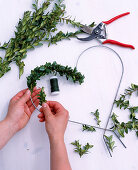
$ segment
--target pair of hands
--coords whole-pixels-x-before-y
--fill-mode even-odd
[[[31,92],[27,89],[21,91],[12,98],[9,104],[8,112],[6,117],[5,120],[11,129],[13,134],[14,134],[20,130],[25,127],[29,120],[35,108],[32,103],[30,99],[30,95],[31,96],[34,103],[37,107],[39,105],[39,101],[38,96],[37,96],[41,89],[34,88],[32,95]],[[60,140],[64,139],[64,135],[68,121],[69,116],[68,112],[62,105],[57,102],[51,101],[46,102],[48,103],[43,103],[42,107],[40,108],[40,112],[41,112],[38,116],[40,122],[44,122],[45,121],[46,130],[48,134],[50,141],[53,140]]]

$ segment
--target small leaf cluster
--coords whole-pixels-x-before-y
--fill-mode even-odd
[[[117,118],[118,117],[114,112],[113,115],[111,117],[113,123],[113,127],[111,128],[113,131],[117,131],[118,132],[120,136],[125,137],[125,133],[128,134],[128,130],[135,130],[137,135],[138,127],[138,120],[129,121],[126,123],[122,122],[120,123]]]
[[[138,106],[134,106],[136,107],[129,107],[128,109],[130,112],[129,118],[133,120],[133,121],[137,120],[136,117],[136,113],[138,113]]]
[[[41,65],[40,67],[36,67],[35,69],[31,71],[31,73],[27,78],[27,84],[28,88],[31,90],[32,93],[34,87],[35,87],[37,83],[35,82],[38,80],[40,80],[40,77],[51,74],[57,75],[57,73],[61,76],[65,76],[67,80],[72,80],[74,83],[79,82],[81,85],[84,81],[84,77],[85,79],[84,75],[83,75],[79,72],[78,72],[76,68],[72,69],[72,68],[68,66],[64,66],[56,63],[57,62],[49,63],[47,61],[45,65]]]
[[[99,120],[99,112],[98,108],[95,112],[91,112],[95,117],[96,122],[97,120],[97,125],[99,125],[100,127],[101,120]]]
[[[129,106],[129,100],[127,100],[125,99],[125,95],[121,95],[121,97],[117,100],[115,100],[115,103],[117,106],[118,107],[121,109],[123,108],[124,110],[128,108]]]
[[[19,78],[23,74],[25,65],[23,61],[22,61],[27,55],[28,50],[31,50],[44,44],[44,42],[48,42],[48,46],[52,45],[50,44],[55,44],[59,41],[63,40],[64,39],[69,39],[83,32],[81,30],[74,32],[75,33],[71,32],[64,33],[60,30],[56,35],[52,35],[57,31],[58,31],[57,26],[65,19],[63,19],[65,12],[65,5],[63,4],[63,0],[54,0],[54,4],[52,10],[48,7],[52,4],[53,0],[48,0],[44,1],[40,7],[38,7],[38,0],[35,0],[35,2],[33,6],[34,11],[28,11],[24,12],[23,18],[19,20],[18,24],[16,27],[15,35],[7,42],[9,43],[4,43],[0,48],[0,49],[5,50],[5,55],[4,60],[1,56],[0,59],[0,78],[9,71],[11,70],[10,63],[15,62],[16,64],[19,68]],[[75,20],[68,19],[66,23],[66,24],[70,24],[74,27],[76,27],[80,28],[81,24],[79,22],[75,22]],[[92,24],[91,27],[93,26]]]
[[[135,91],[138,95],[138,85],[134,84],[131,84],[131,87],[128,87],[128,89],[125,89],[125,91],[123,95],[121,94],[119,99],[117,101],[116,99],[114,103],[118,106],[116,107],[119,107],[121,110],[121,108],[126,109],[128,108],[130,104],[129,100],[126,99],[126,97],[130,97]]]
[[[138,95],[138,85],[134,84],[131,84],[131,87],[128,87],[128,89],[125,89],[125,91],[124,95],[127,96],[131,96],[133,94],[131,93],[137,92]]]
[[[125,127],[120,125],[123,125],[118,121],[117,117],[118,117],[114,112],[113,115],[111,117],[113,123],[113,127],[111,128],[113,131],[117,131],[123,138],[124,136],[124,132],[128,133],[128,128],[127,127],[123,128]]]
[[[82,125],[83,129],[83,131],[89,131],[93,132],[97,130],[92,126]]]
[[[44,87],[42,87],[40,92],[38,93],[40,94],[37,94],[39,101],[39,103],[42,107],[42,104],[47,102],[46,99],[46,95],[44,89]]]
[[[113,141],[113,135],[109,136],[104,135],[105,139],[106,139],[106,143],[110,150],[113,152],[113,150],[116,146],[115,145],[115,141]]]
[[[70,143],[75,146],[75,147],[74,151],[79,154],[80,158],[81,157],[85,154],[88,154],[89,148],[90,150],[93,146],[94,145],[90,145],[88,142],[86,145],[82,146],[79,142],[79,140],[75,140],[75,142]]]

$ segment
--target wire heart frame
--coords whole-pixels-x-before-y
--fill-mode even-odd
[[[120,87],[123,77],[124,73],[124,65],[122,60],[120,56],[116,51],[109,47],[102,45],[95,45],[97,46],[92,46],[84,50],[79,56],[76,63],[76,68],[78,67],[79,61],[82,55],[87,51],[94,48],[104,48],[108,50],[109,50],[115,54],[115,55],[119,60],[121,64],[121,72],[119,81],[116,91],[114,98],[113,103],[111,106],[110,112],[107,119],[106,124],[104,128],[96,126],[90,125],[80,122],[79,122],[72,120],[68,120],[69,122],[81,125],[93,126],[95,128],[103,130],[103,139],[110,155],[112,158],[112,156],[109,146],[107,144],[105,136],[106,131],[110,131],[111,132],[118,138],[122,145],[126,148],[125,144],[124,144],[120,138],[120,137],[116,132],[112,130],[107,128],[111,117],[114,106],[114,101],[116,100]],[[31,99],[31,95],[30,97],[31,101],[34,106],[38,112],[40,112],[38,108],[37,108],[33,102],[32,97]]]

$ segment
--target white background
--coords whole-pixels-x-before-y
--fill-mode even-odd
[[[94,125],[96,125],[95,121],[90,114],[91,111],[95,111],[98,107],[100,112],[100,117],[102,121],[101,126],[104,127],[111,107],[121,72],[121,66],[117,58],[112,52],[105,49],[97,48],[86,52],[81,58],[77,69],[86,75],[85,83],[81,86],[65,80],[64,78],[59,78],[60,89],[61,91],[59,96],[53,97],[50,94],[49,80],[50,76],[43,78],[41,82],[38,83],[39,86],[45,86],[48,100],[56,100],[62,103],[70,112],[70,119]],[[119,94],[132,83],[138,84],[138,80],[137,76],[138,72],[138,0],[118,0],[114,1],[108,0],[66,0],[65,3],[67,7],[67,14],[84,24],[89,24],[93,21],[98,23],[104,20],[107,20],[119,14],[129,11],[132,13],[108,26],[109,38],[117,40],[126,43],[133,44],[136,48],[135,50],[109,45],[107,45],[119,53],[124,63],[125,71]],[[114,150],[112,158],[110,157],[102,139],[103,131],[97,130],[97,132],[92,133],[82,132],[81,126],[75,124],[69,123],[67,129],[65,136],[65,140],[71,165],[73,170],[126,170],[137,170],[137,166],[138,144],[136,136],[133,132],[127,135],[123,140],[127,147],[127,149],[123,148],[123,147],[116,137],[114,137],[117,146]],[[44,124],[39,122],[37,116],[39,112],[35,111],[26,127],[14,136],[4,148],[0,152],[0,170],[49,170],[50,166],[49,161],[49,144],[47,134],[46,135]],[[48,61],[52,62],[56,60],[59,63],[74,67],[78,56],[85,49],[94,45],[99,45],[96,40],[88,42],[81,42],[76,39],[72,39],[71,41],[65,40],[48,48],[46,43],[43,47],[38,48],[33,51],[28,52],[28,56],[24,61],[26,65],[24,73],[20,80],[18,78],[18,69],[15,63],[11,64],[12,70],[0,79],[0,97],[1,95],[0,104],[0,120],[4,119],[7,112],[9,100],[19,91],[27,87],[26,82],[26,78],[30,73],[31,69]],[[15,25],[17,25],[19,18],[22,18],[24,11],[31,9],[32,0],[0,0],[0,39],[1,43],[7,41],[14,35]],[[94,145],[89,154],[80,159],[78,155],[73,152],[73,147],[70,143],[75,140],[80,140],[80,143],[84,144],[88,142]],[[127,121],[129,113],[126,111],[121,111],[118,109],[114,108],[114,112],[118,115],[120,121]],[[137,105],[138,103],[135,94],[131,99],[131,105]],[[63,26],[65,30],[73,31],[72,27],[68,26]],[[0,51],[0,56],[4,56],[4,52]]]

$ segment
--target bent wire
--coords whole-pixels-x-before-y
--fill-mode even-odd
[[[117,89],[114,97],[113,103],[111,107],[109,115],[106,122],[105,129],[104,127],[103,139],[108,150],[111,157],[112,157],[112,155],[108,146],[106,142],[105,136],[104,136],[107,130],[107,129],[109,122],[109,121],[111,117],[114,105],[114,101],[116,100],[120,86],[123,78],[124,70],[124,65],[122,60],[120,56],[116,51],[109,47],[102,45],[95,45],[97,46],[92,46],[84,50],[79,56],[76,63],[76,69],[78,66],[78,64],[81,57],[85,52],[91,49],[96,48],[104,48],[108,50],[112,51],[119,60],[121,64],[121,74]],[[116,136],[124,147],[126,148],[126,147],[125,145],[115,131],[112,131]]]
[[[124,70],[124,65],[122,60],[120,56],[116,51],[109,47],[102,45],[95,45],[97,46],[92,46],[88,48],[83,51],[82,52],[78,57],[76,64],[76,68],[78,67],[79,61],[82,55],[87,51],[94,48],[104,48],[113,52],[119,60],[121,64],[121,74],[117,89],[114,97],[113,103],[111,107],[110,112],[107,119],[106,124],[104,128],[102,127],[95,126],[86,124],[81,122],[79,122],[72,120],[68,120],[69,122],[81,125],[93,126],[94,128],[99,129],[104,131],[103,134],[103,139],[110,155],[112,158],[112,156],[109,146],[108,147],[104,134],[105,136],[106,131],[109,131],[113,133],[118,138],[122,145],[126,148],[125,144],[124,144],[120,138],[120,137],[116,132],[112,130],[107,128],[111,117],[114,105],[114,101],[116,100],[120,86],[123,78]],[[31,101],[33,105],[36,109],[39,113],[40,112],[38,108],[35,105],[33,101],[31,95],[30,97]]]

